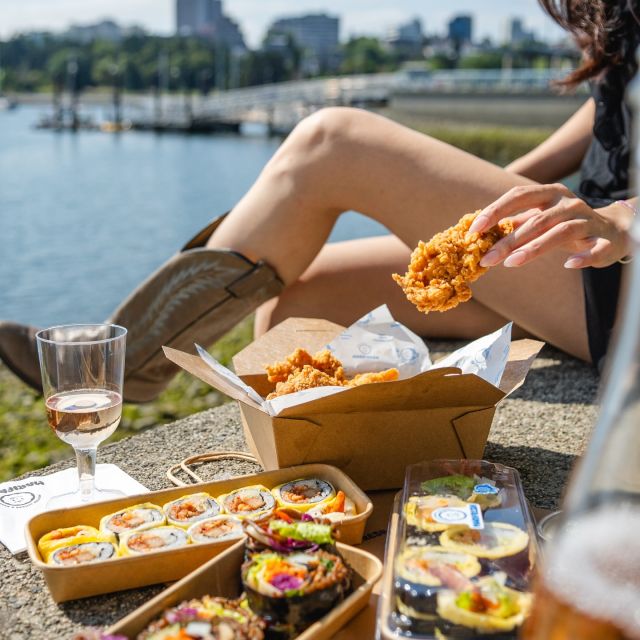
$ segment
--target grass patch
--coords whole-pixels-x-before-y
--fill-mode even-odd
[[[47,425],[43,398],[14,376],[0,362],[0,481],[4,481],[26,472],[44,467],[73,455],[71,447],[59,440]],[[179,419],[195,413],[228,402],[227,397],[187,373],[180,373],[154,402],[142,405],[124,404],[122,422],[116,431],[105,443],[113,442],[161,424]],[[247,318],[212,347],[211,353],[225,365],[231,364],[231,357],[252,340],[252,318]]]

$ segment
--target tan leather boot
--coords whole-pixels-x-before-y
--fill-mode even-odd
[[[220,218],[201,231],[174,256],[131,293],[107,320],[128,328],[124,391],[124,399],[128,402],[146,402],[154,399],[167,385],[179,368],[166,359],[162,351],[162,345],[193,352],[195,342],[208,346],[217,340],[266,300],[278,295],[284,286],[274,270],[263,262],[254,263],[234,251],[208,249],[203,247],[223,218]],[[0,323],[0,359],[27,384],[41,390],[40,373],[35,342],[36,328],[12,323]]]

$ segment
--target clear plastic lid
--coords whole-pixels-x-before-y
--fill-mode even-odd
[[[465,640],[486,635],[495,638],[515,638],[531,604],[530,586],[537,550],[535,531],[517,471],[502,465],[470,460],[437,460],[408,467],[403,491],[398,494],[387,541],[383,593],[380,601],[378,638],[401,638]]]

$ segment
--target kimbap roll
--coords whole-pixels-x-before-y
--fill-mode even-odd
[[[312,508],[324,505],[331,501],[336,496],[336,492],[334,488],[329,482],[316,478],[305,478],[291,481],[284,483],[273,488],[272,492],[277,502],[280,507],[292,508],[300,511],[305,512]]]
[[[240,518],[259,519],[266,517],[272,514],[276,506],[275,498],[267,488],[261,485],[256,485],[238,489],[218,497],[217,501],[222,506],[224,513]]]
[[[182,528],[174,526],[160,526],[150,530],[129,532],[124,534],[120,537],[120,545],[119,549],[122,556],[137,555],[168,549],[173,549],[188,545],[188,536],[186,531]]]
[[[508,523],[494,522],[484,522],[484,529],[472,529],[462,526],[455,526],[442,533],[440,537],[440,544],[446,548],[470,554],[480,558],[491,559],[497,559],[515,555],[526,549],[529,543],[529,537],[526,532]]]
[[[468,583],[468,579],[481,573],[481,566],[477,558],[471,555],[453,551],[438,546],[407,546],[397,557],[395,563],[395,579],[394,584],[398,611],[411,618],[424,619],[426,613],[429,620],[435,613],[435,596],[442,587],[459,587]]]
[[[264,640],[264,623],[256,616],[240,601],[214,597],[205,595],[201,598],[183,602],[179,605],[166,610],[159,619],[155,620],[137,636],[138,640],[167,640],[171,638],[179,638],[185,640],[207,638],[225,640]]]
[[[357,514],[355,503],[340,490],[332,500],[321,505],[315,506],[308,511],[307,513],[314,518],[325,520],[335,523],[341,522],[346,517],[353,516]]]
[[[529,611],[531,603],[531,594],[516,591],[505,586],[503,580],[505,574],[484,577],[469,585],[467,589],[461,590],[449,589],[440,591],[437,596],[437,612],[440,617],[456,625],[471,629],[483,634],[491,634],[511,631],[522,624]]]
[[[46,560],[47,564],[62,566],[71,566],[90,563],[107,560],[117,557],[118,553],[114,541],[106,540],[99,536],[78,536],[76,537],[67,539],[64,545],[53,550],[47,555]]]
[[[332,553],[337,553],[335,548],[332,525],[314,521],[308,514],[301,514],[293,509],[288,511],[280,509],[275,512],[273,517],[266,521],[245,521],[245,531],[247,535],[246,550],[248,554],[272,550],[284,553],[288,553],[320,547]]]
[[[167,524],[187,528],[198,521],[216,516],[220,513],[220,507],[213,497],[206,493],[202,492],[180,497],[177,499],[165,504],[162,508],[167,520]]]
[[[438,509],[449,507],[465,507],[468,503],[454,496],[448,495],[429,495],[425,496],[411,496],[407,502],[405,508],[405,512],[407,524],[414,526],[424,531],[431,532],[443,531],[450,527],[450,524],[443,523],[436,521],[433,517],[433,513]]]
[[[100,532],[95,527],[84,525],[78,525],[76,526],[56,529],[42,536],[39,540],[37,546],[39,552],[42,558],[46,558],[51,552],[60,547],[66,545],[69,539],[80,537],[91,537],[95,539],[100,536]]]
[[[188,534],[190,541],[194,543],[220,542],[226,540],[242,537],[244,534],[242,525],[242,521],[237,518],[226,515],[219,515],[214,517],[199,521],[189,527]]]
[[[162,510],[159,506],[149,503],[144,503],[129,507],[117,512],[103,517],[100,522],[100,532],[107,534],[115,534],[119,536],[125,533],[135,531],[141,531],[166,524],[166,519]]]
[[[324,615],[336,605],[343,600],[350,587],[350,569],[340,557],[322,550],[312,552],[301,552],[286,555],[274,552],[267,552],[255,555],[243,564],[241,572],[242,582],[251,610],[264,619],[269,629],[275,629],[278,633],[293,637]]]

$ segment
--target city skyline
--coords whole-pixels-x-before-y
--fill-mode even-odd
[[[378,3],[373,8],[369,0],[352,0],[346,8],[341,0],[297,0],[295,8],[286,0],[271,0],[266,8],[264,0],[226,0],[223,4],[225,13],[238,22],[250,47],[258,47],[271,21],[281,17],[323,12],[341,17],[341,37],[343,41],[354,35],[369,35],[382,36],[388,27],[418,16],[422,20],[426,33],[445,33],[449,19],[458,14],[467,13],[474,15],[474,39],[488,37],[499,40],[503,38],[506,21],[513,17],[521,18],[525,26],[545,40],[557,40],[563,33],[542,10],[536,0],[520,0],[516,10],[510,0],[484,0],[481,13],[476,0],[457,0],[444,7],[436,0],[396,0],[392,2]],[[89,3],[82,0],[3,0],[0,38],[5,39],[20,32],[44,30],[61,31],[73,24],[85,24],[111,18],[124,26],[136,24],[154,33],[168,35],[175,32],[175,0],[93,0]]]

